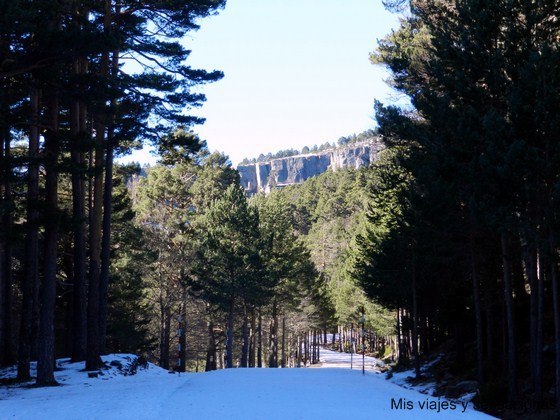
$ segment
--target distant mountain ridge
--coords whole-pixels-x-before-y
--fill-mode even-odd
[[[385,148],[380,136],[376,136],[366,140],[341,147],[305,154],[273,159],[267,162],[261,162],[250,164],[238,165],[237,169],[240,175],[240,181],[247,194],[251,195],[260,192],[268,193],[273,188],[278,188],[302,182],[309,178],[323,173],[329,169],[335,171],[339,169],[350,168],[355,169],[368,166],[377,160],[379,152]]]

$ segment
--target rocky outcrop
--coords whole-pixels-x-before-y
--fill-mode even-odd
[[[237,169],[240,175],[241,184],[248,194],[254,194],[262,191],[269,192],[271,188],[277,188],[302,182],[309,178],[320,174],[330,169],[335,171],[340,169],[349,168],[356,169],[367,166],[377,160],[379,151],[384,147],[379,137],[366,142],[352,144],[345,147],[308,154],[275,159],[267,162],[245,165],[239,165]]]
[[[237,165],[237,171],[239,172],[241,184],[245,190],[245,191],[250,192],[255,192],[259,190],[259,184],[257,178],[255,165]]]
[[[358,144],[353,147],[342,148],[334,150],[331,157],[331,169],[336,170],[346,168],[352,168],[357,169],[363,167],[368,166],[376,160],[378,154],[382,147],[382,143],[380,141],[376,142],[362,144]]]
[[[296,183],[300,183],[309,178],[324,172],[328,169],[330,162],[329,155],[303,155],[284,158],[273,160],[269,163],[270,167],[269,185],[282,186]]]

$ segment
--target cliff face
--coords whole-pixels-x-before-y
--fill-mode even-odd
[[[382,143],[380,141],[364,144],[358,144],[352,147],[337,149],[332,152],[331,159],[331,168],[334,170],[346,168],[352,168],[356,169],[367,166],[376,161],[379,151],[383,148]]]
[[[267,162],[247,165],[240,165],[236,168],[240,172],[241,184],[248,194],[254,194],[262,191],[269,192],[271,188],[284,186],[302,182],[309,178],[320,174],[330,169],[334,171],[345,168],[359,168],[367,166],[377,160],[378,152],[384,148],[379,138],[375,138],[367,142],[352,144],[346,147],[309,154],[276,159]]]

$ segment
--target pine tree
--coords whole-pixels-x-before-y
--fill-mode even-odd
[[[554,134],[547,130],[547,141],[540,136],[555,119],[547,110],[556,107],[547,99],[557,80],[544,75],[557,58],[551,52],[557,48],[557,40],[552,35],[558,26],[550,18],[556,12],[549,3],[456,1],[452,2],[411,2],[411,16],[403,22],[400,29],[381,41],[373,60],[387,65],[393,73],[392,82],[397,89],[411,97],[414,113],[391,107],[377,106],[377,116],[381,132],[391,144],[406,145],[410,155],[400,160],[413,175],[423,191],[442,190],[447,182],[447,203],[442,214],[451,217],[456,234],[444,239],[450,243],[453,236],[458,240],[447,259],[467,266],[475,319],[479,382],[484,379],[482,311],[493,312],[480,300],[482,295],[491,296],[496,289],[492,264],[502,266],[502,299],[505,310],[509,399],[514,401],[517,391],[517,350],[521,340],[517,332],[520,321],[513,317],[518,308],[529,309],[533,380],[536,399],[541,400],[542,320],[542,279],[536,280],[536,253],[556,259],[556,243],[542,229],[554,216],[550,209],[547,217],[539,209],[548,208],[554,194],[545,187],[555,182],[543,170],[557,155],[547,147]],[[527,276],[532,286],[530,300],[522,289],[523,275],[519,268],[524,257],[527,265]],[[429,213],[420,212],[420,228],[438,225],[437,221],[428,222]],[[439,254],[429,253],[418,257],[422,264],[437,260]],[[488,253],[480,252],[480,245],[485,241],[492,244]],[[424,199],[412,204],[416,207],[435,195],[425,194]],[[555,276],[556,262],[549,271],[552,281]],[[493,341],[489,332],[487,342],[490,350]],[[404,2],[391,2],[393,6],[401,7]]]
[[[198,264],[193,281],[193,288],[202,292],[203,299],[222,308],[227,312],[226,337],[226,368],[233,368],[234,322],[236,304],[249,303],[267,293],[269,286],[258,278],[261,267],[261,261],[258,252],[259,237],[258,224],[258,214],[248,206],[244,191],[240,186],[232,185],[225,191],[224,196],[211,204],[201,221],[202,225],[198,256]]]

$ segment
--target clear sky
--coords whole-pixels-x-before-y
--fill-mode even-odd
[[[226,74],[221,81],[201,87],[208,99],[204,106],[190,112],[206,118],[206,124],[192,127],[208,144],[211,151],[223,151],[236,164],[245,157],[249,158],[283,149],[317,145],[374,127],[373,114],[373,99],[389,101],[391,93],[383,80],[388,76],[380,67],[369,64],[368,55],[375,47],[377,39],[381,38],[397,25],[397,18],[384,10],[380,0],[228,0],[225,8],[219,14],[200,21],[201,29],[188,37],[184,42],[192,52],[188,62],[193,68],[218,69]],[[136,153],[127,160],[154,161],[145,151]]]

